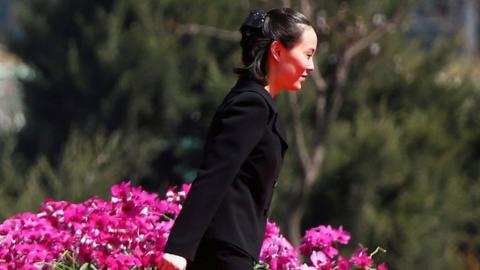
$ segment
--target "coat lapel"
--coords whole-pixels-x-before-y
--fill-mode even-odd
[[[282,140],[284,151],[288,148],[288,145],[286,132],[281,122],[278,118],[278,114],[276,112],[274,121],[274,128],[276,132]]]
[[[253,80],[245,78],[239,78],[237,84],[233,87],[232,91],[237,91],[241,92],[246,91],[253,91],[258,93],[262,95],[268,103],[274,114],[274,118],[273,129],[279,136],[281,138],[283,149],[282,153],[284,153],[288,147],[287,138],[286,132],[281,122],[278,118],[278,113],[276,105],[272,97],[265,89],[263,85]]]

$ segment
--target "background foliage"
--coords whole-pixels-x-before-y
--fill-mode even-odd
[[[77,201],[96,195],[104,196],[112,184],[128,178],[150,190],[161,191],[169,184],[193,180],[207,126],[215,108],[235,81],[232,68],[239,65],[240,53],[236,31],[250,7],[259,6],[267,9],[284,5],[290,1],[257,1],[113,0],[91,1],[17,0],[17,20],[22,35],[11,35],[6,39],[8,48],[28,65],[35,75],[22,80],[26,125],[20,132],[3,133],[0,145],[0,220],[19,212],[38,209],[40,202],[47,197]],[[393,269],[480,269],[479,209],[480,197],[479,169],[480,120],[477,113],[480,108],[477,55],[465,55],[460,31],[436,31],[440,22],[433,22],[430,28],[418,28],[420,17],[441,12],[450,16],[451,1],[427,0],[412,4],[399,26],[372,44],[353,61],[345,86],[344,103],[328,134],[326,157],[320,174],[309,195],[301,227],[308,228],[323,223],[345,226],[359,242],[371,247],[379,245],[389,250],[385,259]],[[325,21],[325,28],[319,29],[318,66],[327,79],[332,79],[340,51],[366,27],[390,18],[402,1],[343,1],[325,0],[314,7],[317,23]],[[302,174],[292,133],[291,144],[274,201],[273,218],[283,226],[286,222],[286,202]],[[302,101],[302,117],[308,145],[315,141],[313,84],[310,80],[297,95]],[[292,126],[293,121],[285,94],[276,98],[285,124]],[[299,9],[304,1],[291,1],[291,6]],[[198,24],[215,28],[195,28]]]

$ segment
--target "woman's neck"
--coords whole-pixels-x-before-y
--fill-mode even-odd
[[[276,87],[276,85],[272,83],[268,83],[265,87],[265,90],[273,97],[274,97],[282,90],[278,87]]]

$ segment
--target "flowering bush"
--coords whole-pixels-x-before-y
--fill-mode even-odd
[[[350,234],[341,227],[335,229],[329,225],[325,226],[323,225],[307,230],[303,238],[299,249],[301,254],[310,260],[309,264],[305,263],[300,265],[298,260],[298,256],[295,250],[292,246],[280,233],[278,226],[273,223],[268,222],[260,256],[260,260],[267,265],[257,267],[257,269],[286,270],[347,270],[352,269],[375,270],[387,270],[386,264],[380,264],[376,266],[372,256],[382,249],[378,248],[373,253],[369,255],[366,248],[358,248],[349,259],[340,256],[337,246],[340,244],[347,245],[350,239]]]
[[[0,225],[0,270],[35,269],[49,269],[52,262],[61,260],[64,251],[70,251],[73,257],[80,262],[90,262],[99,268],[116,269],[128,269],[136,267],[152,267],[157,264],[163,250],[175,217],[181,209],[181,203],[186,196],[189,186],[185,184],[178,193],[172,189],[168,190],[164,199],[159,200],[155,194],[151,194],[134,187],[127,182],[111,187],[112,196],[109,202],[98,198],[92,198],[80,204],[75,204],[63,201],[46,200],[42,205],[40,212],[36,214],[27,213],[14,216]]]
[[[347,245],[351,235],[340,226],[337,230],[329,225],[327,226],[320,225],[320,226],[307,230],[303,238],[300,248],[300,252],[305,256],[310,258],[311,266],[304,264],[299,268],[302,270],[329,270],[333,269],[342,270],[347,270],[352,268],[357,269],[368,269],[387,270],[386,264],[379,264],[376,269],[372,256],[382,249],[379,248],[370,255],[367,253],[367,249],[363,248],[358,248],[352,255],[350,259],[347,259],[339,255],[339,251],[336,246],[339,244]]]
[[[162,255],[171,227],[182,206],[181,204],[189,192],[190,185],[184,185],[179,189],[169,188],[163,199],[159,199],[156,194],[147,193],[138,187],[133,187],[128,183],[122,183],[112,187],[111,191],[112,195],[109,201],[94,197],[82,203],[75,204],[64,201],[45,200],[38,214],[25,213],[14,216],[0,224],[0,270],[69,269],[106,269],[117,270],[140,269],[154,269]],[[321,270],[334,269],[343,270],[352,268],[386,270],[385,264],[380,264],[377,269],[373,260],[367,253],[366,249],[358,249],[348,260],[340,256],[335,244],[347,244],[350,238],[350,234],[341,228],[335,229],[329,226],[320,226],[307,231],[300,247],[301,254],[311,259],[309,264],[300,265],[296,249],[281,235],[277,224],[268,222],[260,256],[261,262],[255,269],[288,270],[309,270],[316,269]]]

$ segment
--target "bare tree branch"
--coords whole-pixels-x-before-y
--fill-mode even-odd
[[[341,58],[338,65],[335,76],[335,84],[333,92],[332,105],[327,117],[327,126],[337,118],[343,102],[343,91],[346,83],[352,60],[367,48],[373,43],[382,37],[391,29],[396,28],[399,24],[409,6],[410,0],[406,0],[400,9],[398,9],[390,22],[383,24],[368,35],[352,44],[346,49]]]
[[[314,71],[312,72],[312,76],[315,86],[315,90],[320,94],[324,96],[325,96],[327,87],[327,84],[323,76],[318,68],[318,61],[316,61]]]
[[[289,106],[290,106],[293,118],[293,127],[295,136],[294,136],[297,147],[298,154],[303,168],[311,168],[311,160],[309,156],[305,142],[305,136],[303,131],[303,127],[301,117],[301,111],[297,95],[292,93],[288,93]]]
[[[345,51],[344,56],[345,61],[349,62],[356,56],[373,43],[385,35],[385,33],[391,29],[396,27],[399,23],[395,19],[391,21],[393,22],[386,23],[376,29],[368,35],[361,39],[357,41],[353,44]]]

